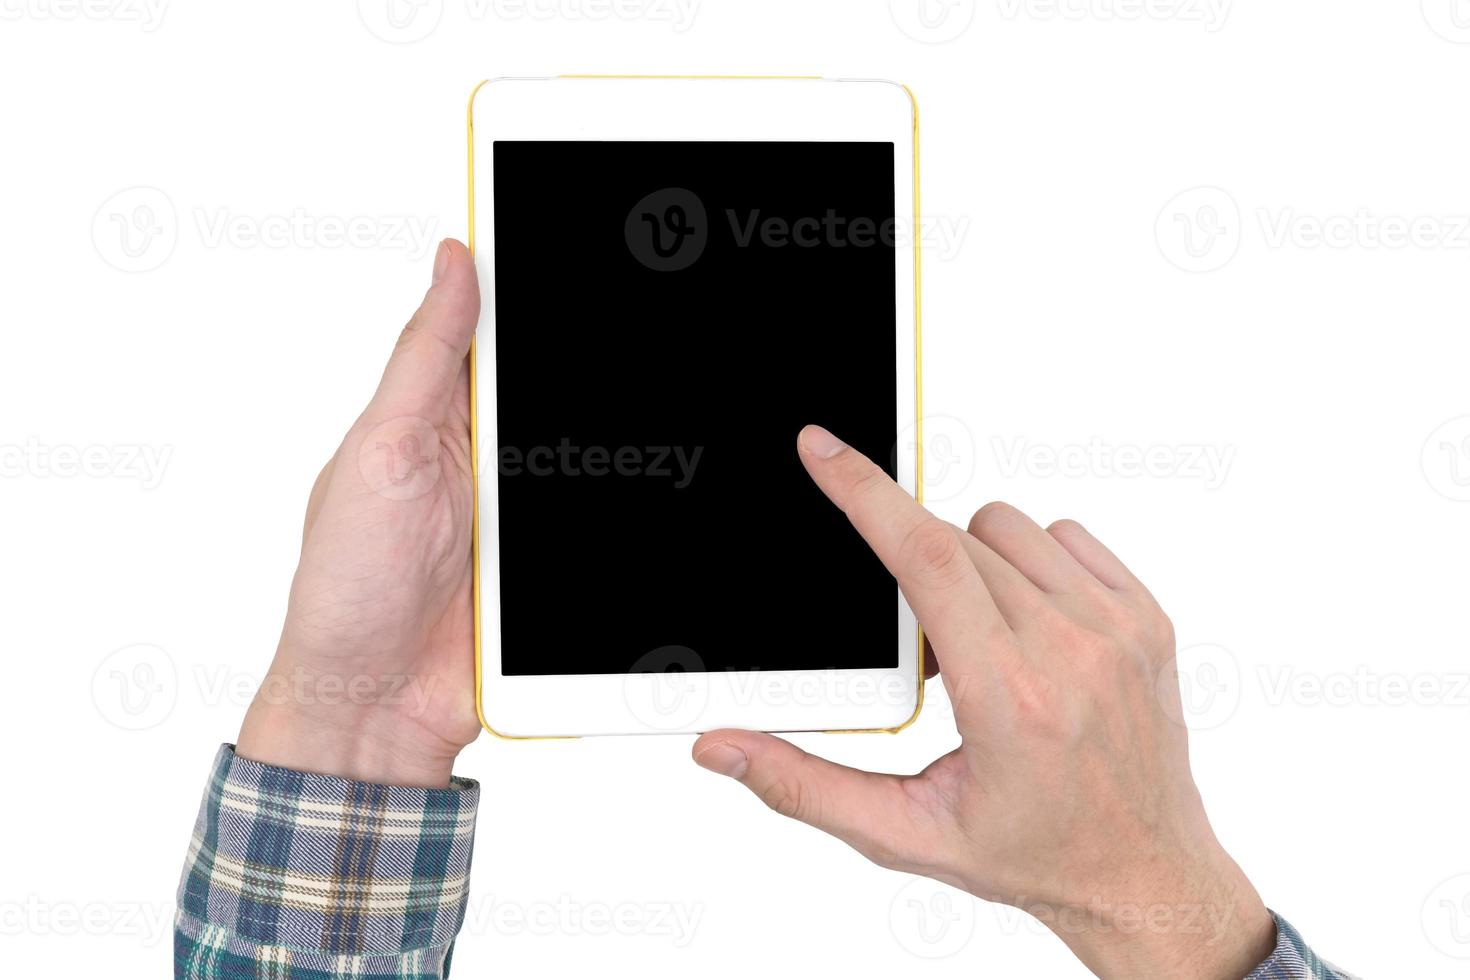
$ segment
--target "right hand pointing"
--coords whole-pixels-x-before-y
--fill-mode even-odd
[[[1177,683],[1157,683],[1175,658],[1173,627],[1148,591],[1107,548],[1074,521],[1060,521],[1044,530],[1016,508],[989,503],[962,530],[931,515],[866,458],[820,427],[807,426],[798,439],[798,451],[813,480],[844,513],[898,582],[939,659],[963,744],[915,776],[876,774],[832,764],[771,735],[734,730],[707,732],[693,746],[698,764],[741,781],[774,810],[833,834],[882,866],[943,879],[987,900],[1014,905],[1039,917],[1099,976],[1239,979],[1272,952],[1274,921],[1250,883],[1214,837],[1190,772]]]

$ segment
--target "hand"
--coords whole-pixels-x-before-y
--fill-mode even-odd
[[[1148,591],[1111,552],[1077,523],[1062,520],[1046,530],[1004,503],[986,505],[964,531],[929,514],[870,461],[815,425],[799,437],[799,453],[810,474],[896,577],[939,659],[962,741],[960,747],[909,778],[863,772],[818,759],[771,735],[729,730],[706,733],[693,746],[697,763],[741,781],[773,809],[831,833],[882,866],[940,878],[986,900],[1014,905],[1039,917],[1099,976],[1239,979],[1271,953],[1274,923],[1253,887],[1214,837],[1191,775],[1173,665],[1174,638],[1170,622]]]
[[[307,505],[301,557],[292,586],[286,620],[274,661],[244,720],[236,749],[241,756],[264,763],[380,783],[427,787],[447,787],[454,758],[479,732],[473,690],[470,541],[473,505],[467,353],[479,313],[478,283],[472,260],[464,245],[447,239],[436,254],[431,288],[397,342],[375,395],[317,479]]]

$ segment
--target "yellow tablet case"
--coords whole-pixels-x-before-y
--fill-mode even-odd
[[[497,738],[513,741],[576,739],[581,736],[512,736],[496,731],[485,718],[482,698],[483,674],[480,591],[479,478],[479,459],[477,425],[477,394],[475,346],[472,339],[469,356],[471,453],[474,494],[472,529],[472,597],[474,632],[474,671],[476,710],[482,727]],[[914,250],[915,437],[915,499],[923,503],[923,449],[921,303],[921,251],[916,240]],[[467,109],[468,217],[467,243],[472,257],[475,249],[476,229],[475,213],[474,104],[476,95],[489,79],[477,84],[470,94]],[[838,730],[828,734],[897,733],[913,724],[922,710],[925,694],[925,646],[923,630],[920,625],[917,640],[917,698],[913,714],[901,724],[892,728]],[[822,81],[822,76],[792,75],[621,75],[565,74],[557,77],[565,79],[659,78],[670,79],[782,79]],[[913,228],[916,235],[920,216],[919,177],[919,116],[917,102],[911,90],[903,85],[913,108]]]

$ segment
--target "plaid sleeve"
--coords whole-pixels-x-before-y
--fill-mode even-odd
[[[282,769],[242,759],[227,744],[220,749],[196,823],[179,890],[175,928],[174,969],[176,980],[434,980],[448,976],[453,940],[464,919],[479,786],[473,781],[454,779],[449,790],[392,787]]]
[[[1309,948],[1300,935],[1285,919],[1273,912],[1277,928],[1277,943],[1271,956],[1248,975],[1244,980],[1354,980],[1351,975],[1322,960]]]

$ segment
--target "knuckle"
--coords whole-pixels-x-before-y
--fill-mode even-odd
[[[886,473],[870,461],[854,452],[847,452],[832,461],[836,465],[838,476],[836,483],[838,489],[833,498],[842,511],[855,519],[865,511],[878,507],[890,481]]]
[[[1173,624],[1161,610],[1149,608],[1140,608],[1120,603],[1115,605],[1112,616],[1113,629],[1121,645],[1141,656],[1166,655],[1172,651],[1174,642]]]
[[[419,313],[415,313],[405,325],[397,338],[394,349],[395,354],[400,353],[410,348],[416,343],[416,339],[422,330]]]
[[[759,796],[763,803],[776,813],[789,818],[805,821],[809,818],[811,795],[800,780],[790,777],[782,777],[772,781],[760,791]]]
[[[908,531],[899,549],[900,565],[907,573],[919,579],[921,584],[937,588],[954,583],[963,570],[959,563],[960,544],[952,528],[939,518],[928,518],[918,523]]]
[[[1176,634],[1174,624],[1168,615],[1159,609],[1155,614],[1150,617],[1150,627],[1147,633],[1146,638],[1150,652],[1164,658],[1172,656],[1175,650],[1176,642]]]
[[[870,461],[859,457],[855,457],[843,464],[849,469],[848,476],[850,483],[850,499],[854,502],[860,502],[874,497],[884,491],[889,480],[888,475]]]
[[[1032,731],[1049,732],[1061,732],[1065,727],[1065,714],[1059,690],[1044,677],[1029,671],[1015,671],[1007,677],[1007,691],[1019,722]]]

